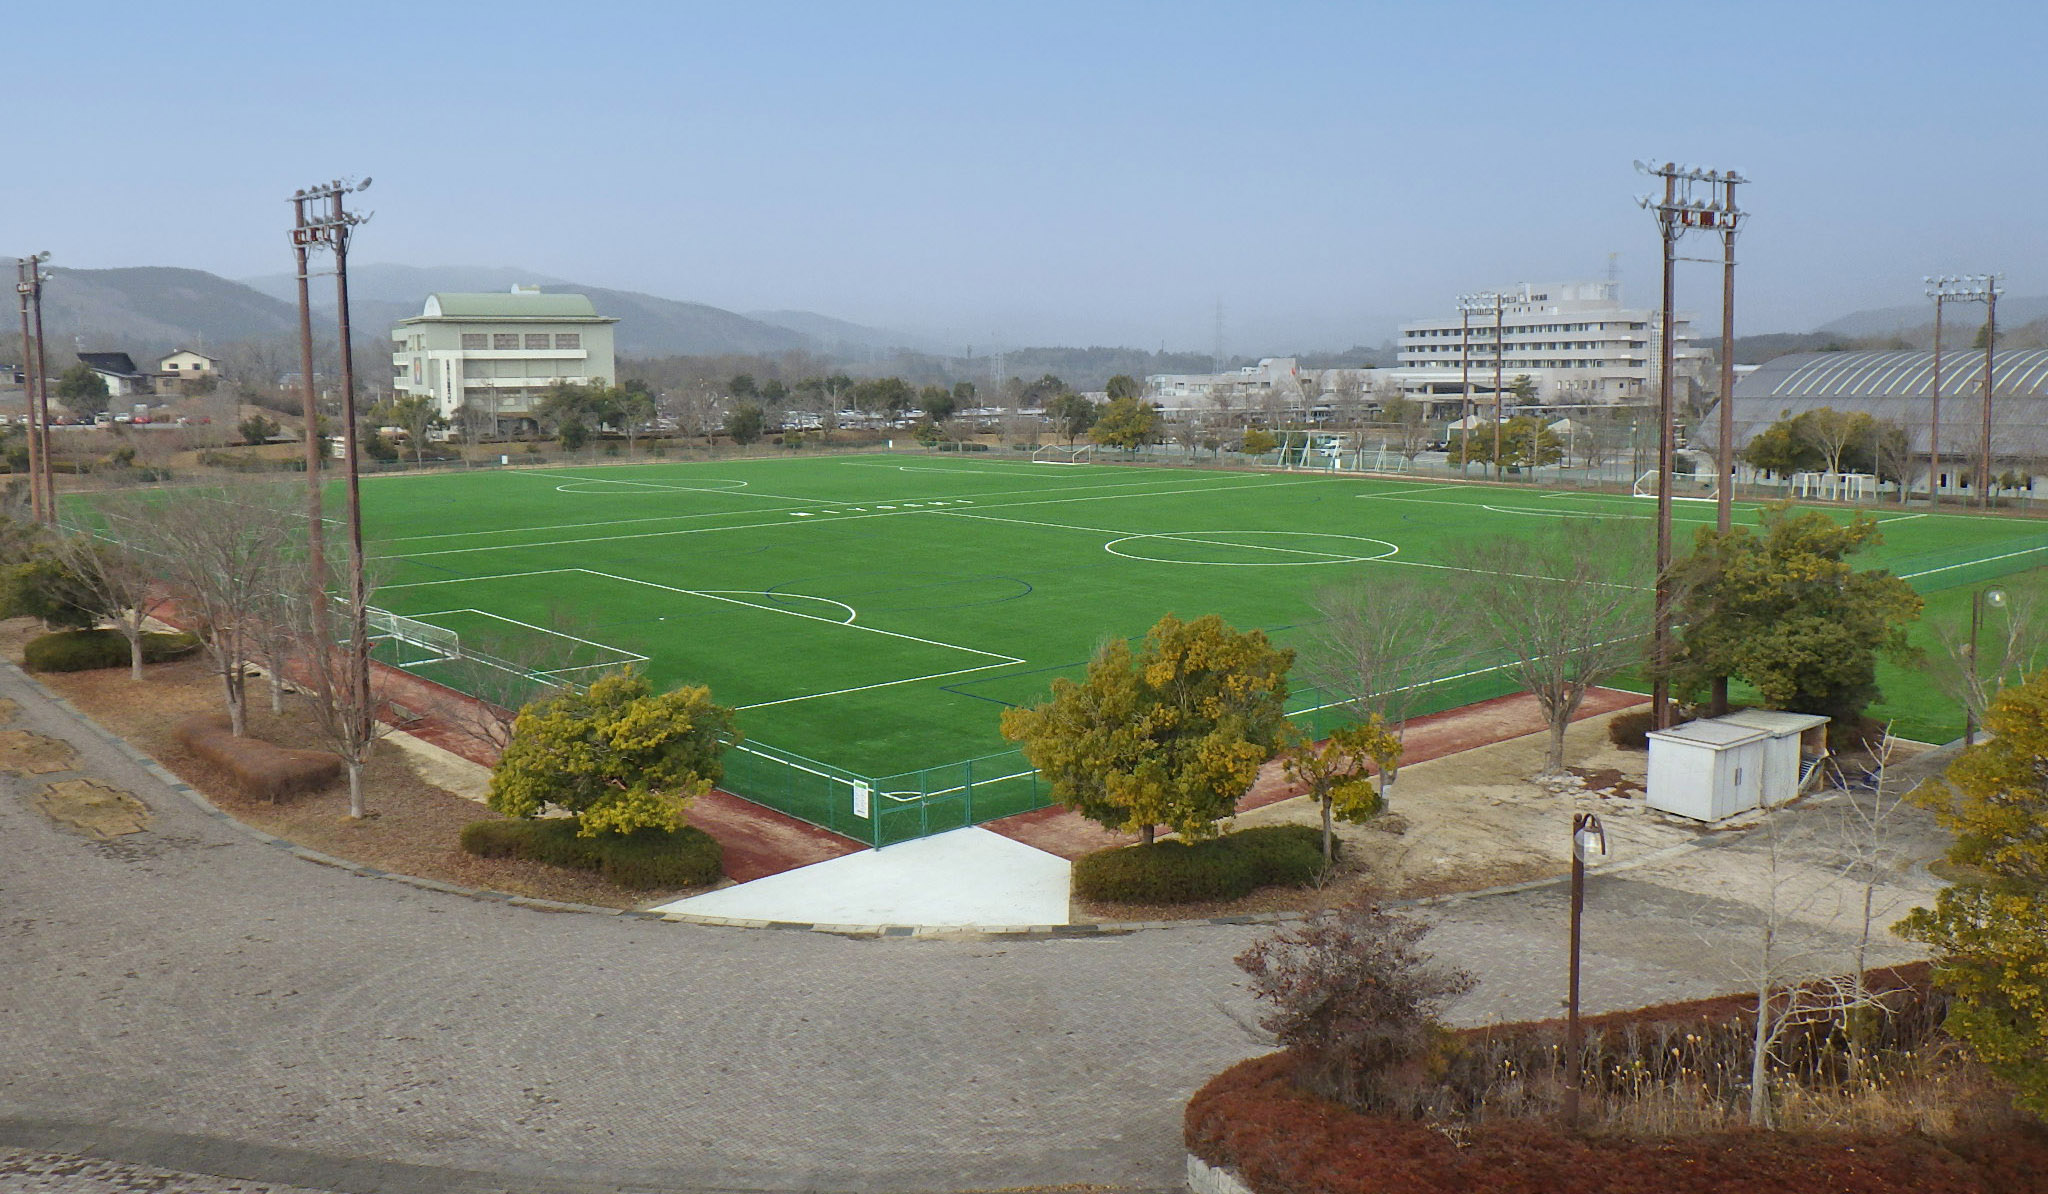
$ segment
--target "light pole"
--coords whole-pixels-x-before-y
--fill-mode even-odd
[[[1719,231],[1724,237],[1726,253],[1732,256],[1733,235],[1743,216],[1734,206],[1733,186],[1745,180],[1734,171],[1716,171],[1666,162],[1658,166],[1637,160],[1636,170],[1663,181],[1663,195],[1640,196],[1637,204],[1655,215],[1662,243],[1662,293],[1659,350],[1659,408],[1656,528],[1656,575],[1652,634],[1653,728],[1664,729],[1671,726],[1670,681],[1665,669],[1670,656],[1673,593],[1668,576],[1672,553],[1672,470],[1676,447],[1674,419],[1675,279],[1678,240],[1688,231]],[[1724,432],[1717,467],[1724,469],[1718,483],[1725,501],[1732,490],[1732,459]],[[1724,296],[1724,315],[1732,309],[1732,291]],[[1722,407],[1726,411],[1733,394],[1722,395]],[[1724,278],[1731,276],[1732,266],[1724,264]],[[1695,195],[1696,187],[1708,197]]]
[[[1567,1128],[1575,1128],[1578,1122],[1581,1084],[1580,1055],[1583,1045],[1580,1017],[1580,982],[1585,856],[1594,847],[1604,856],[1607,852],[1603,826],[1595,813],[1575,813],[1573,821],[1570,925],[1569,934],[1569,974],[1567,1007],[1566,1076],[1564,1115]]]
[[[1978,644],[1983,608],[1987,604],[1996,609],[2006,607],[2007,596],[2003,589],[1995,586],[1973,592],[1970,637],[1967,651],[1968,674],[1966,687],[1970,698],[1966,701],[1964,745],[1973,746],[1976,727],[1974,703],[1980,699],[1979,656]]]
[[[31,296],[35,288],[29,279],[38,269],[39,257],[18,259],[17,293],[19,300],[22,350],[20,370],[23,380],[24,420],[27,431],[31,505],[33,520],[41,525],[46,519],[42,480],[42,458],[45,450],[41,426],[36,417],[35,397],[38,377],[36,366],[31,321]]]
[[[1943,316],[1945,305],[1952,302],[1983,302],[1987,307],[1982,396],[1981,425],[1982,440],[1977,478],[1980,504],[1989,509],[1991,473],[1994,351],[1996,335],[1996,300],[2003,293],[1999,286],[2000,275],[1988,274],[1928,276],[1923,280],[1928,284],[1927,296],[1935,301],[1936,317],[1930,419],[1930,505],[1938,505],[1939,471],[1939,427]]]
[[[1471,409],[1470,356],[1469,336],[1471,314],[1491,312],[1494,318],[1495,387],[1494,400],[1494,435],[1493,456],[1496,480],[1499,480],[1501,399],[1500,392],[1500,353],[1503,294],[1496,291],[1473,293],[1459,296],[1458,303],[1461,314],[1461,386],[1464,396],[1466,426],[1461,435],[1461,473],[1467,461],[1466,445],[1469,441]]]

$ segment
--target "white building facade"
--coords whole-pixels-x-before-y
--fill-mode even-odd
[[[616,383],[613,326],[618,320],[599,315],[586,295],[541,293],[535,289],[517,287],[503,294],[430,294],[420,315],[400,321],[394,329],[393,388],[397,394],[431,396],[443,416],[452,418],[466,403],[503,421],[530,418],[534,404],[557,382],[608,387]]]
[[[1622,306],[1618,281],[1548,285],[1524,284],[1501,293],[1498,343],[1493,307],[1402,324],[1396,375],[1405,393],[1435,396],[1457,395],[1469,371],[1473,392],[1492,400],[1497,365],[1503,388],[1523,376],[1535,385],[1530,404],[1550,409],[1644,403],[1652,399],[1660,372],[1660,312]],[[1674,328],[1674,364],[1682,379],[1703,379],[1709,353],[1691,344],[1689,318],[1679,317]]]

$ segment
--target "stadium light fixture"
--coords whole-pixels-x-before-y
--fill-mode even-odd
[[[1981,414],[1981,439],[1977,477],[1979,503],[1987,510],[1990,506],[1993,406],[1997,300],[2003,293],[2000,274],[1933,275],[1924,279],[1928,287],[1926,295],[1935,301],[1935,332],[1932,379],[1930,389],[1930,457],[1929,472],[1930,506],[1938,505],[1940,484],[1939,449],[1941,370],[1945,305],[1951,302],[1985,302],[1987,309]]]

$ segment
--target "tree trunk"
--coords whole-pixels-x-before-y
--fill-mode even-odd
[[[1322,847],[1326,866],[1334,862],[1332,811],[1332,801],[1326,795],[1321,801]]]
[[[270,669],[268,678],[271,712],[275,714],[282,714],[284,707],[284,686],[282,678],[277,668],[274,666]]]
[[[1545,771],[1548,775],[1563,775],[1565,771],[1565,734],[1570,723],[1572,710],[1568,709],[1561,709],[1558,715],[1552,718],[1549,728],[1549,741]]]
[[[353,819],[362,819],[366,814],[364,802],[362,779],[363,766],[360,760],[351,758],[346,761],[349,785],[349,816]]]
[[[131,660],[131,679],[139,683],[144,679],[144,656],[142,632],[139,628],[128,635]]]
[[[1748,1121],[1751,1126],[1759,1128],[1768,1127],[1770,1122],[1767,1063],[1773,1036],[1770,1026],[1772,1017],[1769,981],[1767,977],[1758,987],[1758,1001],[1751,1064]]]
[[[246,703],[241,692],[236,690],[236,686],[230,683],[227,700],[232,734],[238,737],[245,736],[247,731]]]
[[[1709,711],[1710,716],[1719,717],[1729,713],[1729,679],[1725,676],[1715,677],[1712,683]]]
[[[1155,841],[1156,827],[1149,824],[1142,828],[1141,833],[1141,840],[1143,845],[1148,846],[1153,845]]]

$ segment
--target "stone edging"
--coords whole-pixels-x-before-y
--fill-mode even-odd
[[[133,744],[110,731],[14,663],[0,659],[0,664],[60,710],[209,816],[257,842],[307,861],[366,877],[391,881],[421,889],[548,912],[585,914],[722,928],[798,931],[859,938],[940,939],[982,938],[1031,939],[1110,937],[1145,931],[1201,927],[1292,924],[1307,920],[1312,913],[1294,911],[1169,920],[1066,924],[938,926],[871,924],[857,925],[747,919],[610,907],[544,899],[388,871],[317,851],[271,834],[232,816]],[[1424,908],[1541,889],[1567,882],[1562,875],[1512,884],[1395,902],[1393,907]],[[1627,870],[1736,839],[1736,834],[1711,834],[1625,861],[1589,868],[1590,875]]]

